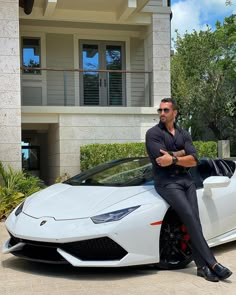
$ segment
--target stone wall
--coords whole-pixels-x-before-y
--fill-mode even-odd
[[[20,64],[19,41],[19,31],[18,0],[0,0],[0,160],[4,165],[9,164],[16,169],[21,169],[21,118],[20,95]]]
[[[170,70],[170,44],[171,40],[170,31],[170,14],[168,13],[158,14],[152,14],[152,22],[148,29],[147,34],[145,39],[146,61],[146,70],[153,72],[152,87],[152,106],[157,107],[163,97],[170,97],[171,93]]]

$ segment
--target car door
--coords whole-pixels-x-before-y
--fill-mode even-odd
[[[224,176],[213,176],[217,178],[218,184],[212,185],[211,188],[205,186],[197,191],[199,204],[200,216],[202,224],[204,234],[206,239],[211,239],[230,231],[236,228],[236,177],[228,178]],[[205,182],[208,182],[210,178],[206,178]]]

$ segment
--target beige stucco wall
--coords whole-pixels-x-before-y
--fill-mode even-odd
[[[152,21],[151,25],[149,25],[146,36],[145,41],[146,70],[153,72],[152,87],[152,106],[157,107],[159,104],[161,99],[165,97],[170,97],[171,93],[170,70],[170,52],[171,48],[170,44],[171,40],[170,33],[170,13],[162,13],[157,14],[152,14]]]
[[[20,97],[20,72],[19,41],[19,32],[18,9],[18,0],[0,0],[0,160],[5,164],[9,164],[16,169],[21,169],[21,120]]]
[[[149,95],[150,94],[145,91],[145,78],[147,81],[149,77],[148,74],[140,73],[132,73],[130,78],[131,80],[131,85],[130,89],[131,93],[130,104],[132,106],[149,106]],[[130,40],[130,65],[131,71],[145,71],[144,58],[144,39],[132,38]]]
[[[46,64],[47,68],[74,69],[73,34],[46,34]],[[47,105],[75,105],[75,97],[74,72],[67,72],[65,77],[63,72],[48,71],[46,72],[47,86]],[[64,94],[64,79],[66,79],[66,100]]]

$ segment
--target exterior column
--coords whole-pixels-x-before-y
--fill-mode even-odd
[[[15,169],[21,169],[21,116],[20,83],[20,63],[19,40],[19,14],[18,0],[0,0],[0,160],[4,165],[9,164]]]
[[[170,25],[170,13],[159,13],[152,15],[152,22],[149,27],[147,36],[145,41],[147,46],[146,45],[147,52],[148,66],[147,70],[152,72],[152,93],[151,106],[156,107],[159,105],[161,99],[165,97],[170,97],[171,93],[170,64],[171,46]]]
[[[230,158],[230,140],[219,140],[218,143],[218,157],[221,158]]]

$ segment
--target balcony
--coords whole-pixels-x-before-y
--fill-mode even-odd
[[[30,67],[22,67],[21,83],[22,91],[22,106],[98,106],[102,107],[106,106],[113,107],[147,107],[151,106],[151,87],[152,73],[144,71],[111,70],[63,69]]]

